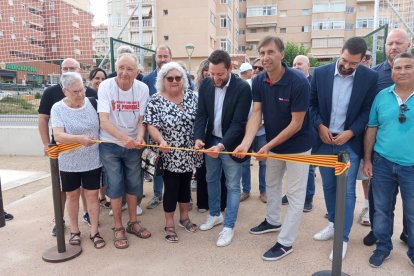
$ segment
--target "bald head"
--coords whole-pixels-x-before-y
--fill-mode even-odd
[[[386,42],[386,47],[385,45],[387,59],[390,65],[391,65],[393,60],[395,56],[402,53],[407,52],[411,45],[411,43],[409,40],[407,32],[403,29],[395,29],[391,31],[390,31],[387,37]]]
[[[80,72],[80,65],[78,61],[72,58],[68,58],[64,59],[61,65],[61,67],[62,73],[71,72]]]
[[[309,76],[309,72],[310,64],[309,59],[307,56],[301,55],[297,55],[299,56],[296,56],[293,62],[293,68],[294,68],[303,72],[307,78]]]

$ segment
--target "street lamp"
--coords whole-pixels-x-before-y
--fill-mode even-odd
[[[191,57],[194,51],[195,47],[192,43],[189,43],[185,45],[185,47],[188,57],[188,71],[191,75]]]

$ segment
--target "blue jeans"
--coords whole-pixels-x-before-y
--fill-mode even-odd
[[[251,170],[250,168],[251,158],[249,158],[244,162],[242,164],[242,188],[243,192],[248,193],[250,192],[251,188]],[[266,161],[259,161],[259,189],[260,193],[262,193],[266,192],[266,180],[265,182],[266,174]],[[252,149],[254,152],[258,152],[267,142],[266,141],[266,135],[264,134],[265,135],[256,136],[252,144]]]
[[[106,184],[106,193],[108,197],[114,199],[119,198],[125,195],[125,193],[131,195],[135,195],[139,198],[142,198],[143,192],[143,174],[141,168],[141,154],[142,150],[136,149],[127,149],[116,144],[102,143],[99,145],[100,157],[105,170]]]
[[[306,194],[306,199],[304,200],[312,201],[315,193],[315,167],[314,165],[310,165],[309,167],[309,171],[307,183]]]
[[[356,199],[356,179],[359,167],[360,158],[347,143],[341,146],[323,144],[316,150],[315,154],[337,155],[341,151],[348,151],[350,156],[350,163],[351,165],[348,171],[347,188],[346,200],[345,215],[344,236],[343,240],[348,243],[349,239],[349,236],[353,222],[353,218]],[[336,192],[337,178],[334,173],[334,168],[320,167],[320,172],[322,179],[325,202],[328,213],[328,219],[330,222],[334,222],[335,214]]]
[[[212,216],[219,216],[221,211],[220,206],[221,188],[220,179],[223,171],[226,177],[227,197],[227,205],[224,223],[224,227],[233,228],[236,222],[240,200],[240,181],[242,173],[242,164],[235,161],[228,155],[220,154],[218,158],[213,158],[205,154],[206,170],[206,177],[208,194],[209,214]],[[213,138],[212,144],[207,146],[207,148],[217,144],[222,139]]]
[[[153,185],[154,196],[157,197],[162,197],[163,193],[163,177],[161,176],[154,176],[153,179],[154,182]]]
[[[394,221],[395,193],[399,185],[403,204],[403,210],[407,224],[408,244],[408,256],[412,261],[414,257],[414,174],[414,166],[402,166],[388,160],[377,153],[374,153],[373,160],[373,177],[371,181],[375,209],[374,220],[375,221],[373,231],[378,240],[377,243],[377,250],[389,253],[393,248],[391,239]]]

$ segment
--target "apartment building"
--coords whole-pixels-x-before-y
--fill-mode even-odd
[[[97,26],[93,26],[92,33],[93,44],[94,56],[100,56],[98,57],[104,56],[108,53],[109,49],[109,40],[108,25],[102,24],[101,24]]]
[[[72,57],[80,61],[85,74],[93,64],[92,53],[92,23],[93,15],[89,12],[81,9],[63,0],[2,0],[0,4],[0,46],[2,50],[0,54],[0,81],[13,83],[39,85],[45,82],[55,82],[60,73],[59,61],[67,57]]]

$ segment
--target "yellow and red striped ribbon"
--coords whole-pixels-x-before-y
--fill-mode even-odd
[[[247,153],[243,154],[255,157],[262,157],[292,162],[307,164],[318,166],[334,168],[336,176],[343,174],[351,165],[338,161],[337,155],[316,155],[278,154],[269,154]],[[81,144],[58,144],[53,146],[48,149],[48,156],[53,159],[56,159],[60,153],[63,153],[71,151],[82,146]],[[212,151],[204,150],[197,150],[189,148],[171,147],[163,147],[173,150],[193,151],[197,152],[206,153],[212,153]],[[100,140],[95,140],[95,142],[100,143],[113,143],[115,142]],[[158,145],[153,145],[145,144],[142,146],[161,147]],[[231,152],[220,152],[220,154],[234,154]]]

